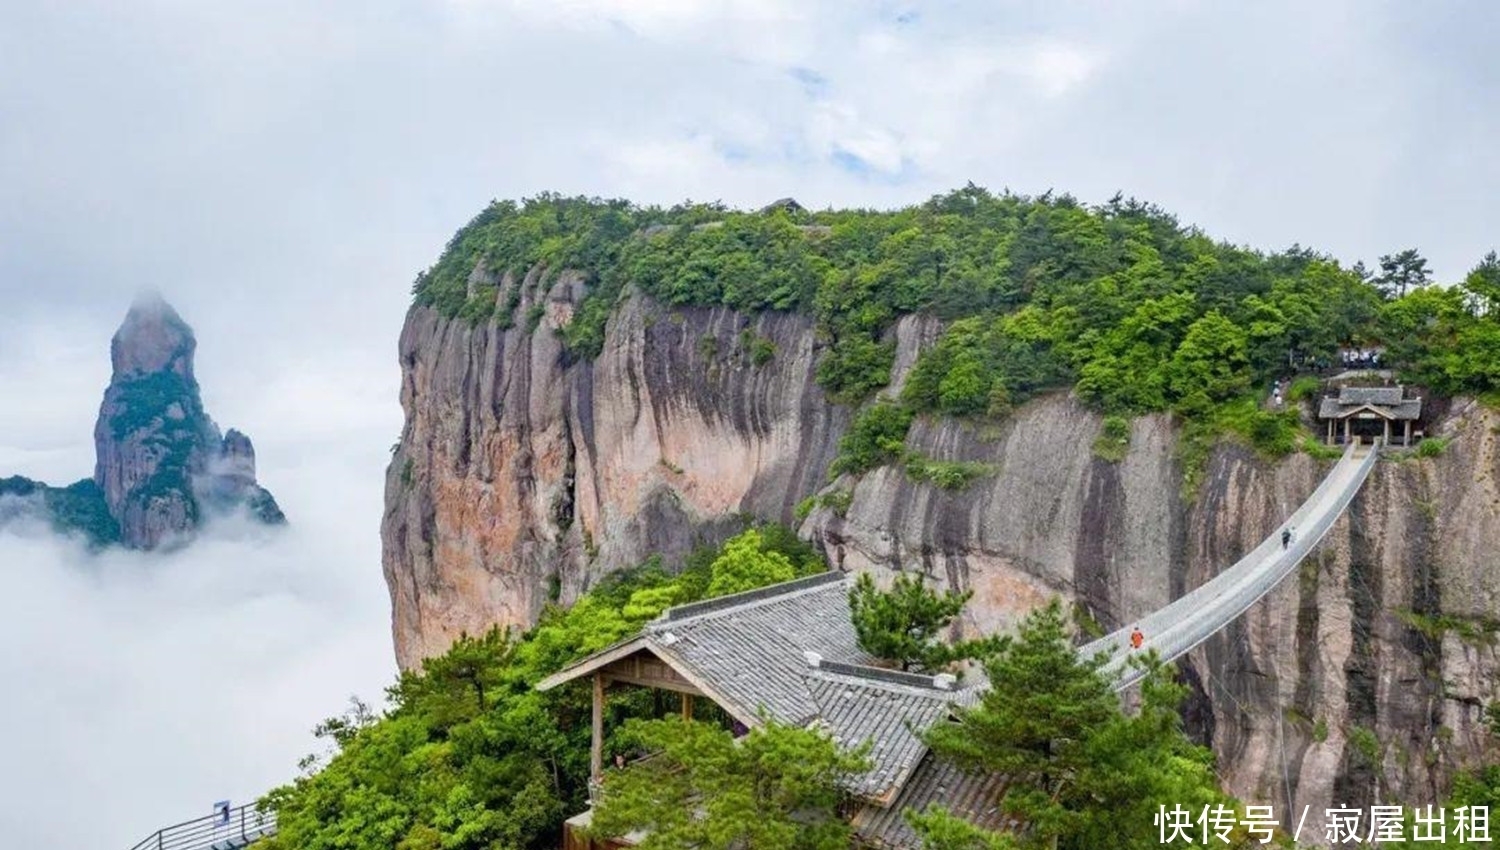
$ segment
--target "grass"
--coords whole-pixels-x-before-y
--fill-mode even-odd
[[[1437,437],[1430,437],[1424,439],[1417,447],[1414,452],[1415,456],[1421,458],[1432,458],[1441,456],[1447,449],[1450,439]]]
[[[1313,376],[1302,376],[1293,380],[1286,392],[1286,398],[1288,402],[1298,402],[1308,398],[1316,398],[1321,391],[1321,380]]]
[[[1104,418],[1100,436],[1093,442],[1093,451],[1094,455],[1108,462],[1115,463],[1122,462],[1128,452],[1131,428],[1130,422],[1125,416],[1111,415]]]
[[[1440,642],[1445,635],[1451,632],[1466,644],[1477,647],[1495,646],[1500,628],[1500,621],[1488,618],[1436,613],[1429,614],[1403,609],[1396,612],[1397,617],[1406,625],[1434,642]]]
[[[1214,446],[1221,437],[1229,437],[1250,447],[1265,459],[1278,459],[1306,446],[1309,441],[1295,410],[1270,411],[1263,408],[1254,396],[1244,396],[1219,406],[1210,414],[1189,419],[1185,422],[1179,447],[1179,460],[1183,473],[1183,497],[1190,502],[1200,485]]]
[[[967,487],[979,478],[995,474],[996,469],[995,465],[979,462],[933,460],[914,452],[908,452],[904,466],[907,477],[914,481],[931,484],[945,490],[959,490]]]

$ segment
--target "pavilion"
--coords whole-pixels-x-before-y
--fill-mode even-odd
[[[1395,427],[1400,428],[1399,445],[1410,446],[1414,439],[1421,439],[1422,431],[1413,432],[1413,423],[1420,419],[1422,408],[1421,397],[1407,398],[1403,386],[1391,387],[1340,387],[1337,396],[1323,396],[1317,416],[1325,422],[1327,443],[1331,445],[1355,441],[1366,442],[1380,437],[1385,445],[1392,445]]]
[[[998,776],[970,775],[934,758],[920,736],[934,724],[949,718],[953,707],[974,704],[980,688],[960,685],[952,675],[918,675],[881,668],[858,645],[848,606],[849,580],[836,571],[667,610],[635,636],[578,661],[536,685],[544,691],[587,677],[592,683],[591,803],[603,773],[603,706],[611,687],[636,686],[678,692],[684,717],[692,717],[696,700],[708,699],[746,729],[761,725],[765,716],[783,724],[826,729],[839,744],[852,747],[870,741],[870,770],[850,780],[847,790],[854,802],[849,819],[860,846],[897,850],[920,847],[920,841],[901,814],[908,808],[922,809],[936,801],[975,824],[996,830],[1006,825],[996,806],[1004,784]],[[568,820],[563,838],[565,850],[597,850],[634,844],[631,836],[592,843],[577,830],[591,822],[592,809]]]

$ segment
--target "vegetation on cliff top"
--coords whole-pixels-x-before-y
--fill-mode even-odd
[[[1075,383],[1085,396],[1107,408],[1130,411],[1201,408],[1282,371],[1289,358],[1330,358],[1341,343],[1382,343],[1415,380],[1448,393],[1486,391],[1500,385],[1500,262],[1492,252],[1456,287],[1430,287],[1424,261],[1410,249],[1384,258],[1377,274],[1297,246],[1271,255],[1215,241],[1155,206],[1117,197],[1102,205],[1086,206],[1070,196],[995,194],[972,185],[899,210],[735,211],[716,204],[685,204],[669,208],[555,195],[493,203],[453,237],[437,264],[417,277],[415,299],[451,316],[489,317],[504,308],[490,288],[470,297],[469,277],[479,263],[492,273],[571,269],[583,273],[590,291],[565,336],[576,352],[594,354],[602,343],[604,320],[628,283],[670,305],[725,305],[744,310],[797,310],[812,313],[827,344],[819,379],[834,394],[855,400],[886,383],[892,351],[885,333],[899,316],[926,310],[954,322],[907,397],[920,408],[961,415],[989,409],[997,395],[1013,404],[1045,388]]]

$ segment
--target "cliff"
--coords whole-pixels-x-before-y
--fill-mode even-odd
[[[94,431],[97,461],[93,478],[59,489],[21,478],[0,480],[0,496],[10,496],[10,518],[42,516],[60,531],[82,533],[95,545],[122,544],[130,548],[149,549],[186,540],[210,517],[240,510],[260,521],[273,525],[286,521],[272,495],[256,482],[254,450],[249,438],[234,429],[223,435],[203,408],[192,364],[197,343],[191,329],[159,295],[144,295],[135,302],[111,342],[112,377],[103,399]]]
[[[1176,425],[1166,414],[1136,419],[1123,460],[1107,462],[1092,451],[1103,421],[1065,393],[1025,404],[998,427],[941,419],[917,420],[906,445],[934,459],[982,461],[990,472],[960,491],[938,489],[890,466],[828,483],[827,470],[853,412],[828,400],[813,379],[822,341],[805,315],[702,307],[669,309],[639,294],[630,294],[610,317],[597,359],[571,358],[553,332],[571,320],[584,289],[574,276],[489,276],[480,265],[470,280],[538,322],[534,328],[442,318],[432,307],[413,306],[399,341],[406,425],[388,474],[383,539],[398,661],[409,669],[465,631],[475,634],[497,623],[529,625],[550,599],[568,603],[602,576],[657,552],[672,557],[728,534],[747,515],[795,525],[843,570],[920,569],[950,585],[976,591],[967,629],[996,629],[1056,593],[1108,628],[1125,624],[1228,565],[1267,534],[1311,491],[1329,464],[1300,454],[1272,463],[1233,443],[1215,448],[1198,492],[1183,496]],[[1482,706],[1495,696],[1499,667],[1493,643],[1500,595],[1487,555],[1500,543],[1500,417],[1474,404],[1456,404],[1437,425],[1454,439],[1439,457],[1386,459],[1297,581],[1289,582],[1183,661],[1192,730],[1215,749],[1228,789],[1250,801],[1294,807],[1435,801],[1452,770],[1483,748]],[[896,386],[941,329],[934,319],[907,315],[893,329]],[[819,492],[829,497],[799,521],[798,504]]]

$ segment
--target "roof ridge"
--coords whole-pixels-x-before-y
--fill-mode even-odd
[[[845,574],[837,570],[829,570],[824,572],[750,590],[668,608],[656,619],[647,624],[647,628],[676,624],[695,618],[732,609],[752,607],[758,604],[789,597],[802,592],[841,582],[845,579]]]
[[[808,672],[832,679],[854,679],[860,683],[885,687],[896,686],[920,691],[923,695],[934,696],[952,695],[962,689],[956,676],[944,673],[932,675],[913,673],[874,666],[830,659],[819,659],[818,666],[809,668]],[[940,684],[940,677],[945,677],[947,685]]]

